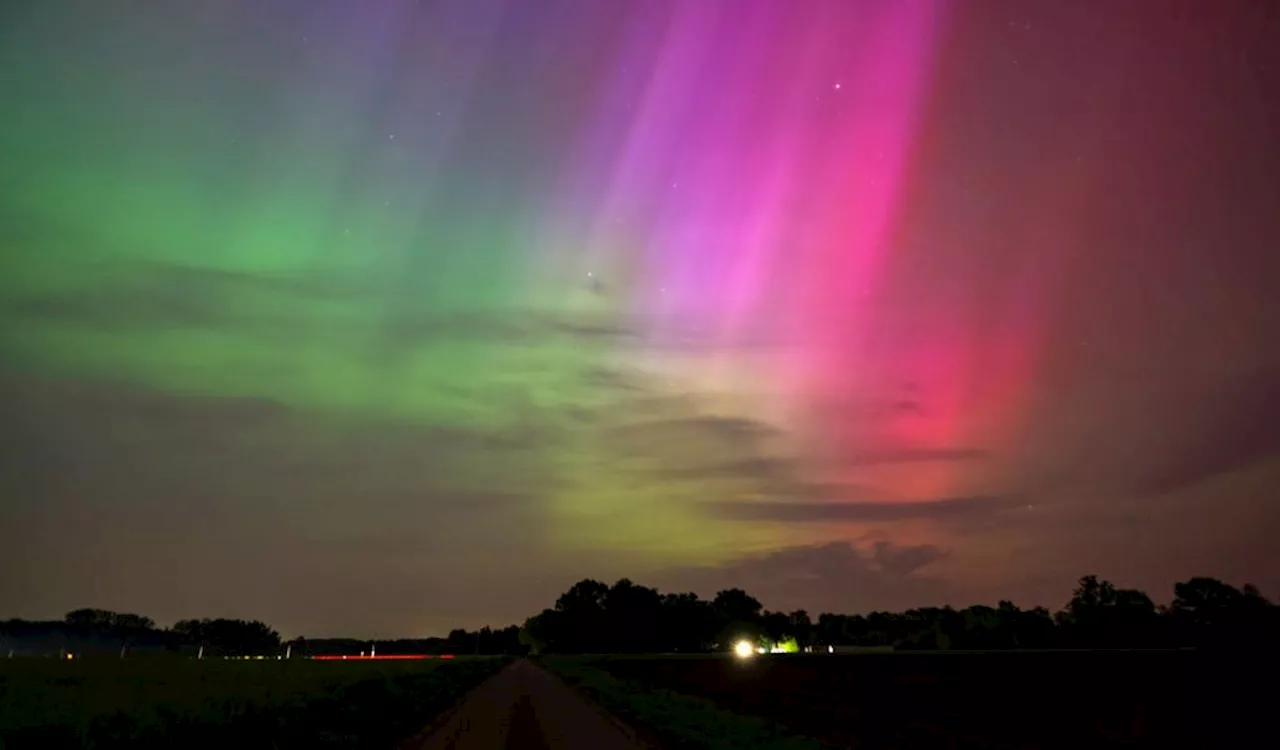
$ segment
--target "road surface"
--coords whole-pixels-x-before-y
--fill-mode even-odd
[[[531,662],[522,659],[515,662],[465,696],[458,706],[420,737],[403,746],[407,750],[637,750],[651,748],[618,721],[590,703],[559,679]]]

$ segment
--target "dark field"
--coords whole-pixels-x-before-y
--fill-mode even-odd
[[[416,731],[509,661],[502,658],[462,658],[449,661],[381,662],[241,661],[168,659],[154,658],[85,660],[19,659],[0,661],[0,749],[13,750],[20,748],[322,748],[389,747]]]
[[[733,713],[772,721],[794,733],[834,746],[915,748],[938,747],[1013,748],[1147,747],[1165,746],[1234,747],[1267,707],[1273,694],[1274,659],[1263,662],[1249,655],[1218,656],[1187,651],[1080,651],[1072,652],[1019,652],[764,656],[742,661],[727,657],[586,657],[562,664],[558,671],[581,683],[585,668],[602,670],[621,681],[634,702],[657,687],[705,699]],[[655,725],[641,713],[632,712],[633,720]]]

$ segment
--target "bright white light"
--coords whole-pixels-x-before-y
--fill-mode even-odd
[[[734,654],[740,658],[750,658],[755,652],[755,650],[751,643],[745,640],[741,640],[736,643],[734,647]]]
[[[834,652],[834,649],[832,645],[828,645],[828,653],[830,654]]]

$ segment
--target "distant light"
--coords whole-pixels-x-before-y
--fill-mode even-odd
[[[832,645],[828,645],[827,651],[829,655],[830,654],[834,653],[834,648]]]
[[[749,641],[745,640],[739,640],[734,647],[734,652],[737,657],[742,658],[749,658],[755,653],[755,649]]]

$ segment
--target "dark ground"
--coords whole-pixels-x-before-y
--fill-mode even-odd
[[[474,690],[451,712],[440,720],[421,737],[402,745],[403,750],[587,750],[640,750],[645,747],[628,729],[591,704],[560,680],[527,660],[519,660]]]
[[[1246,653],[1219,655],[1182,651],[1077,651],[1069,652],[1018,652],[768,656],[742,661],[727,657],[603,657],[591,663],[619,678],[706,698],[733,712],[771,719],[798,733],[841,747],[1077,748],[1082,747],[1237,747],[1246,738],[1268,736],[1249,729],[1275,706],[1275,658]]]
[[[77,748],[147,750],[154,748],[265,750],[311,750],[390,747],[446,710],[506,664],[506,659],[481,657],[427,662],[351,662],[204,660],[156,657],[108,658],[64,660],[46,658],[0,659],[0,750],[73,750]]]

